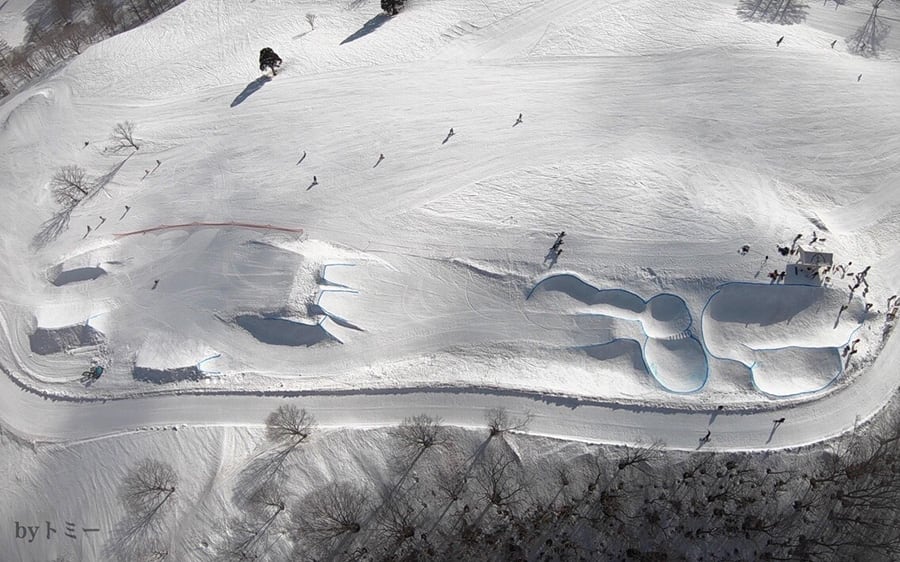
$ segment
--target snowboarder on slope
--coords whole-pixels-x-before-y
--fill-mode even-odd
[[[271,48],[267,47],[260,51],[259,59],[260,71],[264,72],[268,68],[272,69],[273,76],[277,75],[276,69],[281,66],[282,60]]]
[[[784,36],[781,36],[776,42],[776,46],[780,46],[780,45],[784,39]]]

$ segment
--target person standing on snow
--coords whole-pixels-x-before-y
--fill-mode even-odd
[[[281,66],[282,60],[271,48],[267,47],[260,51],[259,59],[260,71],[265,72],[266,68],[271,68],[273,76],[277,75],[276,69]]]

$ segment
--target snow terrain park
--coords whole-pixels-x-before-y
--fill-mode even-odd
[[[418,457],[452,465],[427,439],[402,477],[393,469],[397,428],[424,414],[450,427],[462,456],[476,455],[487,423],[516,464],[549,453],[576,464],[590,447],[627,448],[653,444],[663,455],[789,453],[852,434],[891,404],[900,384],[900,342],[893,333],[900,304],[900,0],[696,0],[387,0],[322,0],[51,1],[0,0],[1,80],[9,94],[0,99],[0,473],[0,560],[463,560],[463,551],[413,555],[347,545],[387,533],[382,523],[322,531],[310,517],[324,494],[350,511],[356,495],[325,485],[338,478],[380,490],[367,500],[374,518],[407,483],[430,478]],[[23,79],[9,78],[29,65],[15,56],[38,41],[35,30],[93,25],[108,9],[115,26]],[[315,416],[315,430],[273,431],[272,416],[289,405]],[[669,560],[756,560],[755,550],[712,554],[710,545]],[[570,559],[543,551],[493,556],[489,560]],[[499,516],[501,491],[485,495],[498,511],[471,509],[473,521]],[[267,495],[286,465],[289,499]],[[307,543],[291,534],[288,521],[323,539]],[[480,483],[484,460],[468,473],[469,490]],[[266,46],[279,58],[268,67],[257,59]],[[280,458],[268,444],[279,438],[290,442]],[[627,559],[622,552],[588,555],[597,560]],[[450,524],[451,509],[428,530]],[[129,494],[143,483],[152,497]],[[550,468],[535,486],[550,486]]]

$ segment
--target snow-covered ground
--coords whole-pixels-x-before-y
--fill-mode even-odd
[[[480,385],[614,400],[749,405],[772,396],[808,394],[844,377],[837,351],[862,324],[861,360],[879,349],[886,299],[892,292],[890,240],[896,223],[889,193],[896,184],[896,114],[890,110],[898,78],[895,61],[868,60],[828,46],[835,30],[745,22],[727,2],[681,6],[626,2],[600,8],[591,2],[515,3],[420,2],[392,21],[378,15],[375,5],[326,3],[288,9],[276,2],[234,3],[189,1],[143,27],[104,41],[2,106],[4,161],[12,197],[5,209],[5,318],[12,375],[52,393],[89,396],[158,391],[177,381],[179,389],[344,389]],[[773,246],[818,229],[838,261],[872,265],[869,314],[858,297],[838,328],[831,325],[845,289],[802,289],[803,331],[780,311],[784,287],[755,286],[718,307],[758,307],[754,335],[730,330],[738,319],[701,323],[704,305],[723,282],[766,283],[764,270],[786,266]],[[625,308],[671,299],[681,304],[675,326],[653,336],[638,315],[653,316],[651,303],[643,310],[583,310],[555,300],[526,298],[542,279],[556,272],[574,277],[599,291],[623,291]],[[105,186],[76,209],[57,238],[48,183],[58,166],[79,164]],[[789,347],[793,336],[815,353],[770,356],[764,375],[746,355],[719,347]],[[115,122],[134,121],[141,150],[111,155],[103,142]],[[254,55],[260,45],[274,46],[287,63],[276,80],[259,80]],[[810,19],[841,18],[850,36],[856,12],[810,7]],[[103,379],[86,389],[77,380],[92,360],[107,368]],[[568,233],[559,259],[547,252],[559,228]],[[307,11],[317,15],[314,30],[302,18]],[[753,251],[743,258],[735,251],[747,242]],[[780,48],[770,36],[789,34]]]
[[[736,9],[747,2],[417,0],[392,20],[379,15],[378,2],[189,0],[145,25],[93,46],[61,68],[0,104],[0,176],[5,197],[0,210],[0,366],[0,422],[29,439],[62,441],[177,424],[258,424],[286,396],[299,396],[330,427],[396,424],[414,406],[463,426],[481,424],[481,411],[498,405],[535,412],[534,433],[580,440],[625,443],[662,439],[672,448],[693,449],[719,404],[714,447],[745,449],[796,446],[838,435],[879,410],[897,388],[898,342],[888,338],[887,301],[899,288],[900,188],[900,30],[887,35],[879,58],[853,55],[845,40],[866,22],[866,4],[810,6],[796,26],[745,21]],[[833,274],[829,287],[769,283],[767,273],[797,258],[780,256],[775,245],[811,244],[813,231],[850,275]],[[63,216],[48,187],[58,167],[80,165],[103,187]],[[134,121],[140,150],[112,153],[107,138],[117,122]],[[286,62],[275,79],[259,78],[257,52],[271,46]],[[0,9],[4,31],[29,3],[11,1]],[[792,420],[767,443],[772,413],[781,410]],[[99,380],[84,384],[80,374],[94,363],[107,369]],[[847,288],[867,265],[867,294]],[[549,251],[559,230],[566,230],[561,256]],[[881,14],[897,19],[898,4],[886,4]],[[860,339],[848,361],[843,347]]]

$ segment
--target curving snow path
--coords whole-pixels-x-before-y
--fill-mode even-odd
[[[186,424],[234,426],[261,424],[267,414],[280,404],[290,400],[310,410],[324,426],[374,427],[393,424],[418,411],[440,416],[448,423],[461,426],[481,427],[485,411],[501,406],[513,413],[531,412],[534,416],[529,431],[534,434],[591,442],[630,444],[663,441],[670,449],[697,449],[699,437],[709,428],[713,439],[704,449],[751,450],[801,446],[840,435],[878,412],[890,400],[900,381],[896,366],[900,360],[900,343],[892,337],[872,366],[852,385],[818,400],[771,410],[710,412],[669,410],[664,408],[595,403],[562,397],[543,396],[490,389],[368,392],[364,390],[288,397],[252,395],[173,395],[90,402],[47,399],[19,387],[5,372],[0,378],[0,422],[22,436],[37,440],[72,440],[112,435],[148,427]],[[785,416],[788,421],[773,432],[772,418]]]

